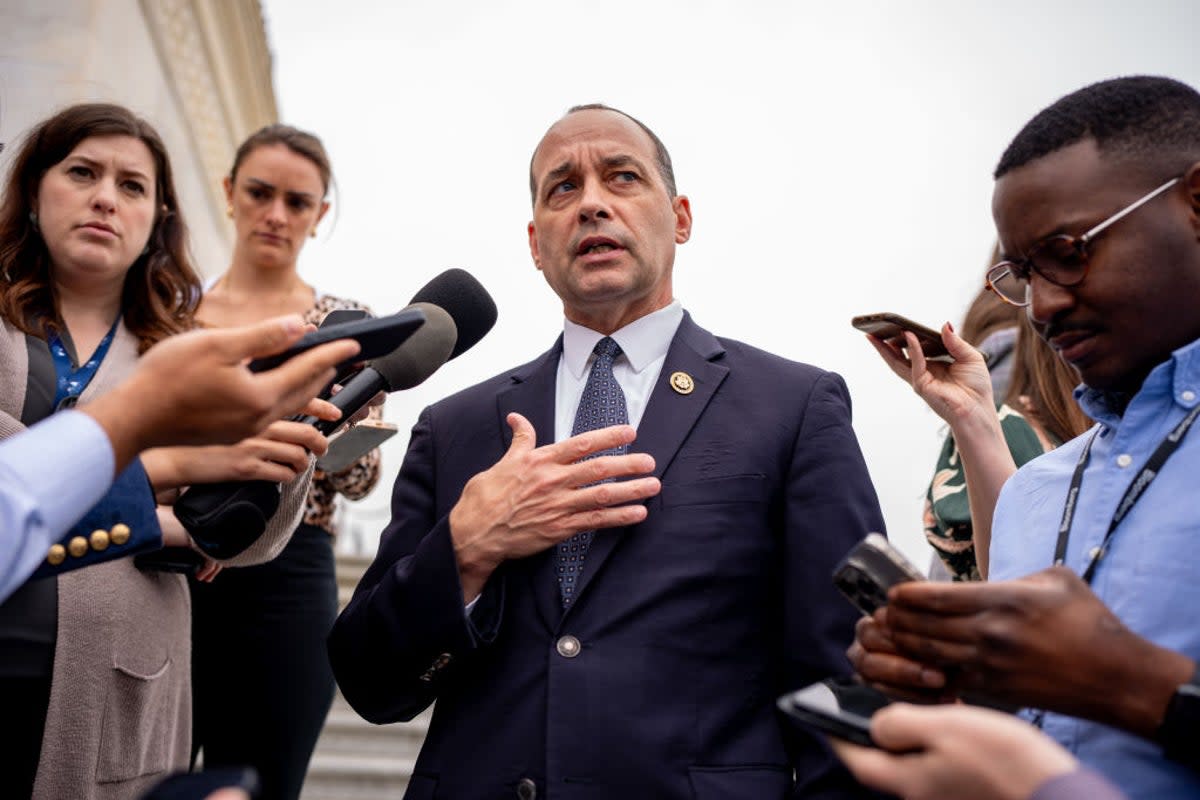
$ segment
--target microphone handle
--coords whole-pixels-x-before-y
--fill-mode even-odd
[[[342,417],[332,421],[318,419],[312,416],[303,417],[300,422],[313,425],[318,431],[327,436],[339,427],[349,417],[358,411],[380,392],[388,390],[388,384],[382,375],[372,367],[367,366],[351,379],[337,394],[332,396],[329,401],[343,412]]]

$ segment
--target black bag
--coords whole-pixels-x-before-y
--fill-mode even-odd
[[[265,530],[267,522],[278,509],[281,495],[280,485],[274,482],[257,480],[253,481],[229,481],[220,483],[196,485],[187,490],[174,505],[174,513],[188,531],[196,545],[207,555],[218,560],[229,559],[241,553],[256,541]]]

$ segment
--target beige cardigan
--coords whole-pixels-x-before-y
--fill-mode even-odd
[[[141,572],[129,558],[65,573],[58,577],[58,625],[51,693],[33,800],[134,800],[167,772],[188,767],[191,746],[190,601],[186,580],[178,574]],[[24,334],[0,320],[0,437],[19,430],[28,373],[28,356]],[[266,562],[280,553],[300,520],[312,470],[312,459],[307,472],[285,485],[279,508],[263,536],[250,548],[225,564],[234,566]],[[137,340],[121,323],[101,367],[81,397],[84,402],[112,388],[131,372],[137,358]]]

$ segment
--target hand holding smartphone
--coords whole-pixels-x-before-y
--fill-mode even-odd
[[[953,361],[946,349],[939,332],[894,313],[884,312],[857,316],[851,319],[852,327],[886,341],[893,340],[902,347],[907,347],[904,332],[911,332],[916,335],[926,358]]]
[[[880,533],[870,533],[844,557],[834,569],[833,580],[838,589],[858,608],[868,617],[876,610],[887,603],[887,591],[899,582],[925,580],[924,575]]]
[[[830,678],[782,696],[777,701],[778,707],[788,716],[828,734],[859,745],[877,747],[870,735],[870,719],[873,713],[891,702],[889,698],[877,690],[848,678]]]
[[[424,314],[418,309],[405,309],[394,314],[382,317],[363,319],[324,326],[303,336],[300,340],[283,352],[250,361],[249,367],[250,371],[259,372],[275,368],[295,356],[321,344],[346,338],[351,338],[359,342],[361,350],[351,361],[337,366],[339,373],[352,364],[386,355],[394,351],[410,337],[425,321]]]

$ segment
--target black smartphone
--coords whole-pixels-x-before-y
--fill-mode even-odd
[[[843,558],[834,569],[833,580],[838,589],[858,608],[867,616],[887,603],[887,591],[899,582],[926,580],[921,571],[906,558],[879,533],[870,533]]]
[[[198,568],[204,564],[204,557],[200,554],[188,547],[164,547],[157,550],[141,553],[134,557],[134,563],[137,568],[143,571],[150,571],[173,572],[184,574],[193,574]]]
[[[355,363],[368,360],[389,354],[406,341],[426,321],[421,309],[404,309],[394,314],[324,326],[303,336],[300,340],[283,352],[251,361],[248,369],[257,372],[277,367],[289,359],[316,346],[339,339],[352,338],[360,343],[361,351],[351,359],[336,367],[339,373]]]
[[[152,787],[148,793],[141,796],[142,800],[204,800],[217,790],[231,788],[244,790],[251,798],[257,797],[260,790],[260,784],[256,770],[250,767],[223,767],[192,773],[178,773],[170,775]]]
[[[851,323],[854,328],[884,340],[894,340],[903,347],[906,341],[902,335],[906,331],[914,333],[918,339],[925,357],[952,360],[946,349],[939,332],[894,313],[884,312],[853,317]]]
[[[870,719],[873,713],[891,702],[889,698],[877,690],[848,678],[830,678],[782,696],[777,701],[778,708],[790,717],[830,735],[859,745],[877,747],[870,735]]]

